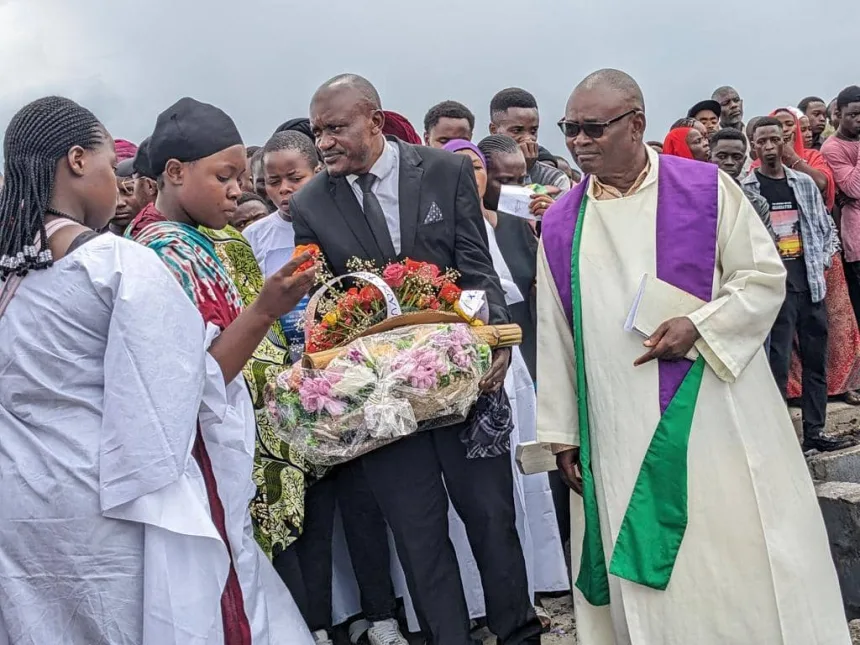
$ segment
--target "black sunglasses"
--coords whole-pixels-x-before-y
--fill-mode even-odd
[[[558,122],[558,126],[566,138],[575,138],[581,131],[590,138],[595,139],[601,138],[609,126],[620,121],[626,117],[640,112],[640,109],[633,109],[621,115],[604,122],[589,122],[581,123],[562,119]]]

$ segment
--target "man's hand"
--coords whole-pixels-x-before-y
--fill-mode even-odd
[[[545,213],[554,202],[553,198],[545,194],[531,194],[531,202],[529,208],[530,213],[537,218],[542,218]]]
[[[797,154],[795,150],[795,139],[796,133],[790,133],[784,143],[782,159],[783,164],[791,168],[793,165],[802,160]]]
[[[569,450],[556,454],[556,458],[557,466],[563,482],[572,490],[581,496],[583,491],[580,461],[580,448],[574,447]]]
[[[291,260],[266,280],[255,303],[258,309],[263,312],[273,321],[293,310],[314,284],[314,279],[316,271],[315,267],[296,274],[296,269],[312,257],[310,253],[305,252]]]
[[[489,393],[497,392],[504,384],[506,373],[510,362],[511,352],[510,348],[498,348],[494,350],[492,362],[490,369],[481,381],[479,385],[482,392]]]
[[[685,357],[700,336],[698,331],[690,319],[686,317],[677,317],[669,320],[660,325],[653,335],[644,342],[645,347],[651,348],[634,362],[634,366],[640,366],[654,359],[671,360],[679,360]]]
[[[527,169],[530,171],[537,161],[539,155],[539,151],[537,142],[533,140],[527,140],[519,144],[519,146],[525,156]]]

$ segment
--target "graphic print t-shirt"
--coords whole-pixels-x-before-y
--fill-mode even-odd
[[[787,269],[787,288],[791,291],[808,291],[807,273],[803,253],[803,241],[800,226],[800,211],[793,191],[786,178],[774,179],[757,172],[761,194],[769,203],[771,211],[771,221],[779,252]]]

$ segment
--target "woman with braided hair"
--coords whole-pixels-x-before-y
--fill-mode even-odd
[[[216,422],[225,409],[224,389],[238,374],[274,319],[296,303],[313,279],[307,274],[292,275],[292,266],[268,281],[256,302],[213,342],[199,314],[153,251],[117,236],[95,234],[113,216],[116,196],[114,141],[92,113],[64,97],[45,97],[26,106],[10,120],[4,143],[6,185],[0,194],[0,474],[0,642],[15,645],[43,643],[95,643],[227,645],[252,644],[240,598],[230,593],[229,582],[235,575],[211,496],[205,451],[201,455],[198,425]],[[264,643],[310,643],[310,636],[298,619],[289,635]],[[279,608],[294,618],[295,606]]]

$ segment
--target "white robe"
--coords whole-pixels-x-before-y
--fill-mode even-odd
[[[149,249],[108,234],[84,245],[46,270],[29,273],[0,321],[0,643],[15,645],[75,643],[122,645],[214,645],[223,641],[219,602],[229,565],[226,549],[211,520],[201,473],[191,454],[198,418],[202,425],[227,516],[228,530],[256,645],[308,645],[313,642],[288,592],[252,540],[247,509],[250,483],[249,409],[235,381],[225,388],[220,368],[205,350],[209,341],[201,317],[168,271]]]
[[[580,645],[848,645],[850,641],[835,571],[814,490],[785,406],[772,377],[762,345],[780,307],[784,288],[784,269],[761,221],[739,188],[721,172],[719,190],[718,252],[713,281],[714,300],[690,317],[703,337],[697,345],[707,362],[693,422],[688,455],[688,525],[667,591],[658,591],[609,575],[611,603],[608,607],[591,607],[577,590],[573,595]],[[655,240],[658,160],[651,152],[652,169],[641,188],[628,198],[588,202],[582,233],[580,265],[583,327],[593,467],[605,555],[608,564],[636,477],[659,419],[658,368],[655,362],[634,369],[633,361],[645,351],[641,338],[622,328],[643,274],[656,275]],[[574,351],[571,330],[541,247],[538,268],[538,440],[549,443],[579,445]],[[572,506],[572,561],[574,580],[578,574],[584,524],[581,498],[574,496]]]

